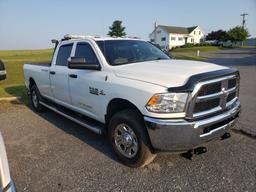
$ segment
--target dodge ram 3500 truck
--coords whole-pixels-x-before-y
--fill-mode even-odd
[[[178,152],[193,151],[208,141],[220,138],[232,127],[240,112],[240,103],[238,99],[239,91],[239,74],[237,70],[204,62],[179,60],[173,60],[159,49],[150,43],[137,38],[119,38],[66,35],[61,41],[53,40],[56,44],[51,64],[24,64],[24,70],[25,82],[30,94],[32,105],[35,111],[42,112],[46,107],[79,124],[99,134],[106,133],[113,149],[119,159],[126,165],[133,167],[139,167],[145,165],[153,160],[157,151],[174,151]]]

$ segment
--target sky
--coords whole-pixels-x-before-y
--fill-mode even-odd
[[[256,36],[256,0],[165,0],[91,0],[0,0],[0,50],[29,49],[37,49],[54,47],[49,40],[54,39],[60,39],[66,34],[97,35],[106,35],[111,25],[114,20],[121,20],[126,28],[125,32],[130,36],[137,36],[147,40],[149,33],[153,31],[154,21],[158,24],[187,27],[192,26],[199,25],[205,33],[220,29],[227,30],[238,25],[241,25],[242,21],[241,13],[245,12],[249,14],[246,19],[246,25],[252,38]]]

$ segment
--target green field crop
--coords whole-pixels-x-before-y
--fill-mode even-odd
[[[26,91],[24,83],[23,68],[24,63],[43,62],[49,62],[51,59],[53,50],[51,49],[47,49],[43,50],[22,50],[4,51],[0,51],[0,58],[4,63],[6,68],[7,74],[7,79],[3,81],[0,82],[0,98],[3,97],[10,97],[14,96],[16,97],[20,97],[24,100],[27,100]]]

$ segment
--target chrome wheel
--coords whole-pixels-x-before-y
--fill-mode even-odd
[[[35,90],[33,90],[32,95],[32,101],[35,108],[39,107],[38,106],[38,98],[36,93]]]
[[[137,154],[138,150],[138,141],[136,136],[134,132],[128,125],[124,124],[120,124],[115,128],[114,135],[114,142],[117,149],[120,153],[126,157],[131,158],[132,158]]]

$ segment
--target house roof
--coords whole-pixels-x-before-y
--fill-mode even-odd
[[[198,26],[189,27],[187,28],[183,27],[169,26],[159,25],[157,26],[162,28],[169,33],[182,34],[190,34],[194,29],[198,27]]]

